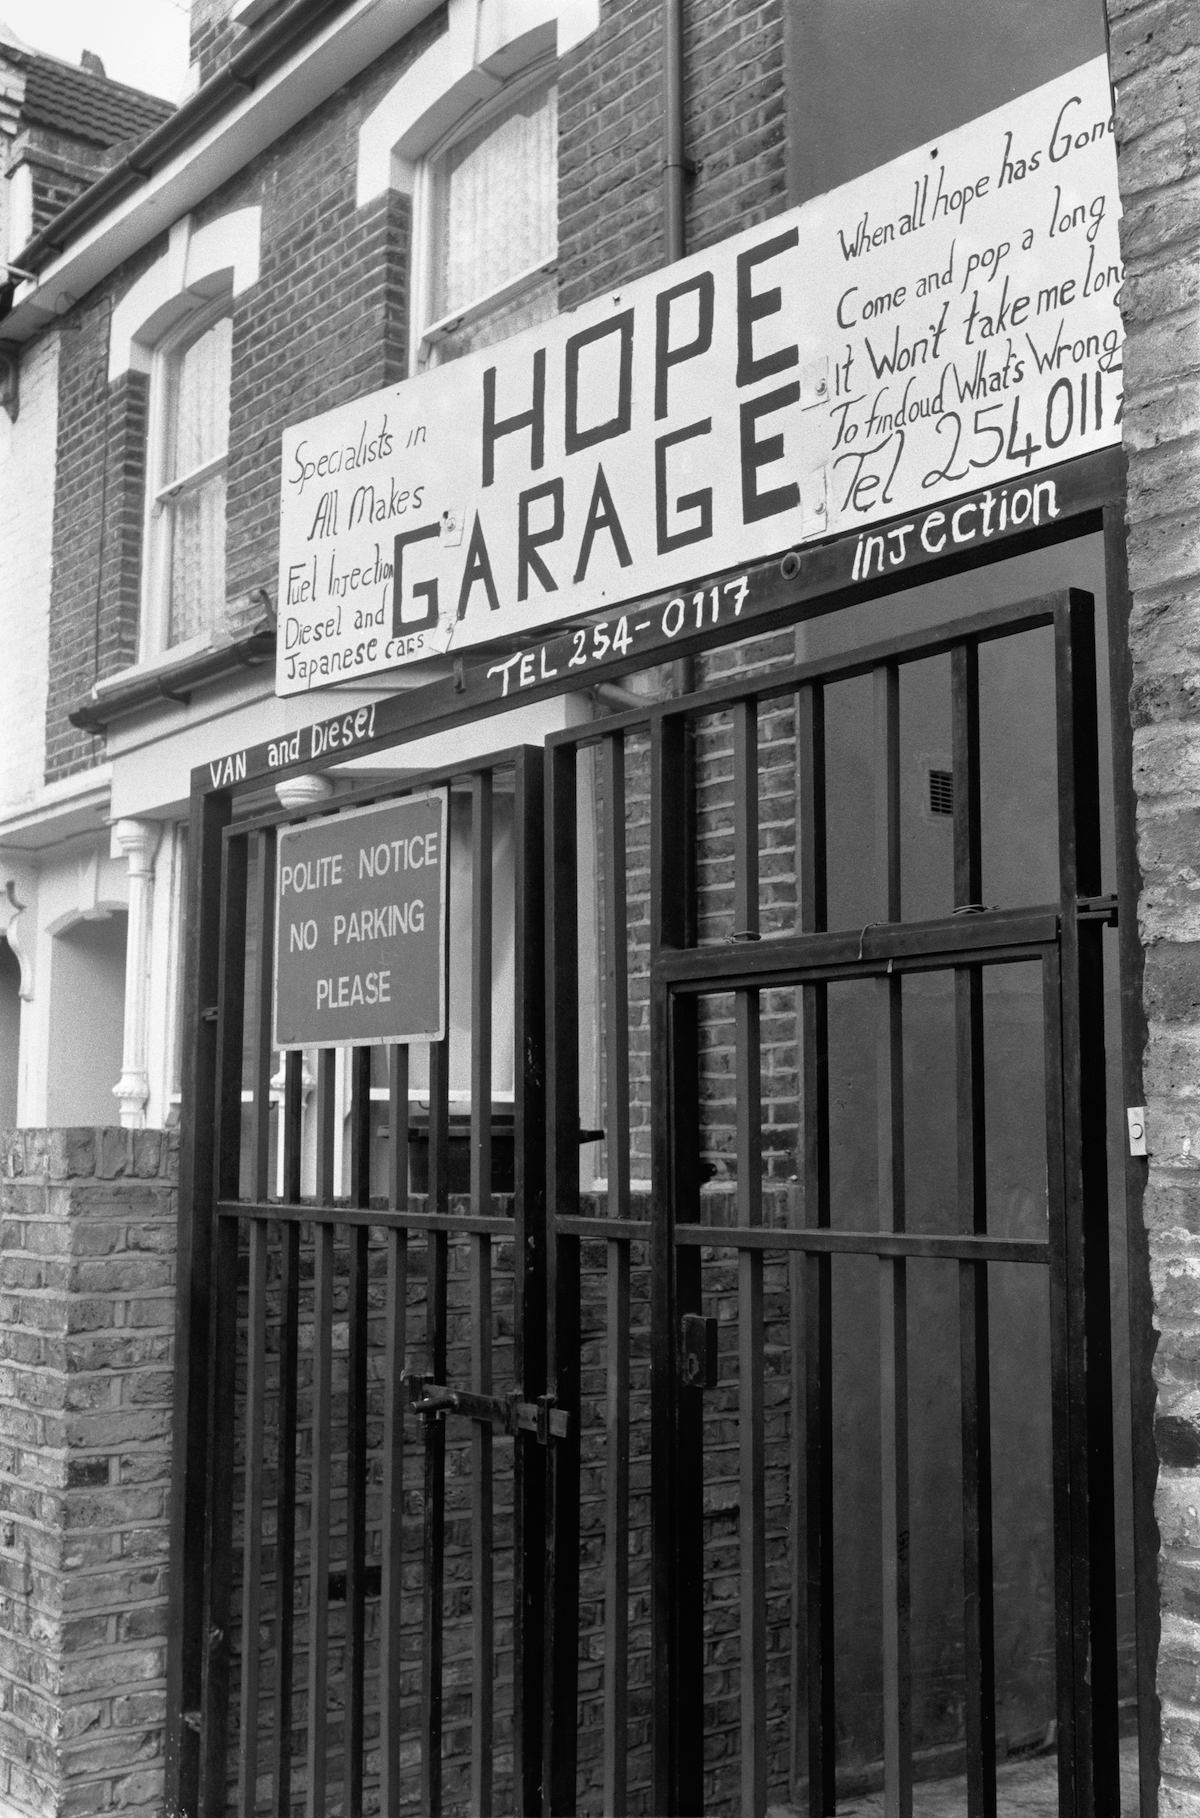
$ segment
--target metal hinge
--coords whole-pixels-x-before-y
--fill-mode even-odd
[[[718,1379],[718,1335],[716,1318],[695,1314],[688,1314],[681,1317],[681,1374],[685,1385],[703,1390],[715,1387]]]
[[[1076,899],[1076,915],[1078,920],[1099,920],[1107,925],[1116,926],[1118,919],[1118,908],[1116,894],[1103,894],[1092,896],[1081,896]]]
[[[566,1411],[556,1407],[553,1395],[542,1395],[534,1402],[524,1401],[519,1390],[513,1390],[503,1397],[450,1388],[414,1371],[405,1371],[412,1409],[429,1420],[452,1413],[492,1425],[510,1436],[523,1431],[534,1434],[539,1444],[548,1445],[551,1439],[565,1439],[569,1431],[569,1417]]]

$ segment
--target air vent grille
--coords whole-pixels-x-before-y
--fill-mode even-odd
[[[929,795],[929,807],[932,814],[949,816],[953,814],[953,775],[951,771],[931,768],[928,773]]]

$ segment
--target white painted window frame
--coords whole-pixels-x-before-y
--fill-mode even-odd
[[[428,214],[427,182],[430,157],[454,142],[492,99],[512,96],[516,83],[537,79],[598,29],[602,0],[448,0],[447,27],[403,72],[362,122],[358,136],[356,203],[361,210],[391,191],[412,198],[414,213],[410,275],[410,371],[419,370],[421,331],[445,334],[463,316],[428,322],[429,268],[422,223]],[[525,272],[511,281],[514,289],[538,274]],[[499,291],[486,301],[494,308],[503,298]]]
[[[197,228],[189,215],[175,222],[169,231],[167,249],[116,302],[110,320],[108,374],[110,384],[130,371],[145,375],[150,392],[146,454],[147,495],[144,531],[138,668],[162,669],[212,645],[218,626],[174,646],[165,646],[166,574],[151,579],[150,569],[158,563],[150,519],[153,476],[163,473],[163,429],[162,416],[163,362],[201,330],[196,325],[231,311],[234,300],[256,284],[259,274],[262,211],[258,205],[228,212]]]
[[[228,467],[228,434],[223,451],[195,469],[170,479],[165,475],[172,417],[172,381],[177,365],[189,348],[216,323],[231,314],[231,299],[226,295],[198,306],[169,332],[153,349],[149,383],[145,504],[139,649],[142,662],[162,657],[182,658],[212,645],[224,602],[224,575],[213,581],[219,593],[208,625],[187,639],[169,643],[170,582],[176,502]]]
[[[523,270],[470,303],[439,318],[431,320],[435,244],[441,228],[436,193],[439,164],[461,140],[487,124],[490,116],[499,114],[524,93],[543,86],[551,90],[555,85],[556,59],[542,55],[485,100],[465,110],[449,131],[444,133],[415,167],[412,200],[412,253],[410,291],[410,371],[415,373],[440,363],[447,338],[466,324],[474,323],[518,297],[557,269],[557,222],[555,222],[555,255]]]

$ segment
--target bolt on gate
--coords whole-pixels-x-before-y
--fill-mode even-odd
[[[270,1012],[277,838],[292,816],[213,792],[194,801],[193,1048],[185,1088],[186,1480],[204,1487],[181,1512],[174,1785],[186,1813],[571,1813],[826,1812],[871,1783],[905,1816],[924,1776],[962,1771],[971,1816],[1002,1811],[1006,1765],[1049,1739],[1062,1813],[1119,1812],[1118,1737],[1131,1648],[1118,1594],[1113,1480],[1104,939],[1115,918],[1101,830],[1095,631],[1090,597],[1065,591],[822,656],[750,670],[446,771],[356,782],[314,812],[331,815],[418,791],[445,794],[451,833],[448,1035],[431,1043],[274,1053]],[[904,780],[909,745],[949,745],[932,805],[915,817]],[[1012,738],[1014,688],[1038,695],[1040,748]]]

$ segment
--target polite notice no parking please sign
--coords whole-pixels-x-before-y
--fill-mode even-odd
[[[327,817],[280,833],[278,844],[274,1017],[274,1044],[279,1048],[441,1039],[445,1032],[446,800],[443,795],[424,794]]]

